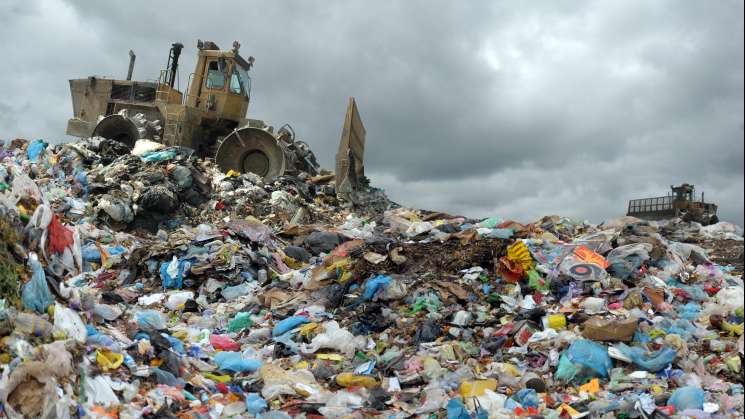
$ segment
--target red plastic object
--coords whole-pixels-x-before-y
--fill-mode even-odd
[[[48,250],[52,253],[64,253],[65,249],[66,248],[73,244],[73,233],[62,224],[56,214],[54,214],[48,228]]]
[[[240,351],[240,345],[228,336],[226,335],[210,335],[210,344],[216,349],[224,351]]]

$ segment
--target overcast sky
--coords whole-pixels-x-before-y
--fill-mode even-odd
[[[152,81],[165,65],[171,42],[183,42],[180,79],[182,89],[193,69],[197,38],[211,40],[226,49],[239,39],[243,56],[256,56],[250,115],[278,126],[288,122],[311,145],[324,167],[332,168],[348,96],[356,97],[367,132],[366,170],[374,185],[385,188],[391,198],[403,205],[458,213],[475,217],[496,216],[530,222],[543,215],[556,214],[598,222],[625,214],[627,199],[667,194],[670,185],[689,181],[720,207],[720,218],[743,224],[743,1],[736,1],[411,1],[327,1],[203,2],[2,0],[0,10],[0,139],[19,137],[65,140],[66,121],[72,114],[67,79],[95,75],[125,78],[130,47],[138,54],[133,78]]]

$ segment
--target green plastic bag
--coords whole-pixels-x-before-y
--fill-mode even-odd
[[[250,318],[250,314],[246,312],[239,312],[228,324],[228,331],[232,333],[238,332],[251,326],[253,323],[252,319]]]

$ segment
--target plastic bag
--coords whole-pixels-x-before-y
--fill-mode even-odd
[[[60,254],[64,252],[66,248],[72,246],[74,242],[73,237],[73,233],[62,224],[56,214],[54,214],[48,227],[48,251],[51,253],[56,253]]]
[[[176,150],[162,150],[160,151],[152,151],[146,152],[141,155],[142,160],[146,162],[158,162],[173,159],[176,155]]]
[[[210,343],[215,349],[223,351],[236,351],[240,350],[240,345],[235,341],[226,335],[214,335],[210,335]]]
[[[608,372],[612,367],[612,363],[605,346],[589,340],[582,339],[574,341],[566,351],[562,355],[559,361],[559,365],[555,373],[555,379],[570,382],[582,382],[589,378],[599,377],[608,378]]]
[[[302,316],[292,316],[282,320],[276,324],[272,330],[272,336],[276,337],[284,334],[289,331],[298,327],[303,324],[308,323],[309,321],[308,317]]]
[[[265,364],[259,369],[259,374],[264,384],[261,391],[261,395],[267,400],[272,400],[282,395],[289,395],[294,396],[298,394],[310,395],[315,394],[320,392],[320,387],[316,381],[311,371],[306,369],[287,371],[278,366],[270,364]]]
[[[238,373],[249,372],[255,372],[262,366],[262,362],[254,359],[244,359],[240,352],[219,352],[213,357],[213,361],[217,364],[219,370],[230,371]]]
[[[245,400],[246,404],[247,412],[255,415],[261,413],[267,409],[268,407],[267,401],[261,397],[258,393],[248,393]]]
[[[93,405],[106,406],[104,407],[119,405],[120,401],[112,389],[110,379],[102,375],[100,375],[93,378],[87,377],[84,381],[84,390],[87,398],[87,402]]]
[[[668,404],[674,406],[677,412],[678,412],[688,409],[702,410],[705,399],[705,393],[701,388],[690,386],[682,387],[675,390],[668,401]]]
[[[27,156],[29,160],[33,163],[37,163],[40,156],[49,145],[41,139],[36,139],[29,144],[27,148]]]
[[[365,301],[371,301],[379,292],[383,292],[392,281],[391,277],[386,275],[380,275],[368,280],[365,284],[365,289],[363,294],[361,298]]]
[[[48,306],[54,304],[54,300],[48,287],[44,271],[39,261],[37,253],[31,252],[29,255],[29,266],[32,271],[32,277],[28,282],[24,284],[22,291],[22,301],[25,308],[42,313],[46,312]]]
[[[160,268],[160,276],[163,282],[163,288],[170,288],[181,289],[183,285],[183,279],[190,269],[190,263],[184,260],[180,260],[175,255],[170,262],[164,262]]]
[[[251,326],[253,322],[250,313],[246,312],[238,312],[235,316],[228,324],[228,331],[232,333],[238,332]]]
[[[249,283],[245,282],[238,285],[224,288],[221,292],[221,294],[225,300],[229,302],[242,296],[250,295],[254,293],[260,287],[254,282]]]
[[[624,344],[619,344],[614,346],[624,356],[632,360],[633,363],[641,368],[641,369],[652,372],[657,372],[664,369],[674,360],[677,355],[677,351],[673,348],[665,347],[651,354],[644,349],[639,347],[630,347]]]
[[[323,324],[324,332],[314,337],[309,345],[302,344],[301,351],[305,353],[314,353],[320,349],[335,349],[349,356],[353,356],[356,350],[364,348],[367,342],[366,338],[354,335],[345,329],[341,329],[336,321],[331,321]]]
[[[642,264],[650,259],[649,253],[653,251],[653,246],[648,243],[636,243],[627,245],[620,246],[612,250],[606,257],[609,264],[609,270],[617,277],[623,279],[627,279],[631,277],[638,271]]]
[[[183,189],[191,188],[192,183],[192,176],[191,172],[187,167],[181,166],[176,166],[172,172],[171,171],[171,176],[179,187]]]
[[[165,148],[165,145],[151,140],[145,139],[140,139],[136,141],[134,146],[131,152],[131,154],[138,156],[142,156],[145,154],[154,152]]]
[[[139,327],[144,331],[156,331],[166,329],[167,325],[166,320],[163,314],[157,311],[153,310],[143,310],[135,313],[135,318],[137,322]]]
[[[86,341],[87,335],[87,331],[86,326],[78,314],[74,311],[59,304],[55,304],[54,319],[54,326],[53,331],[60,331],[65,332],[66,336],[78,342],[83,343]]]
[[[174,292],[169,295],[164,305],[169,309],[174,311],[180,309],[184,304],[187,300],[193,299],[194,295],[193,291],[182,291],[178,292]]]

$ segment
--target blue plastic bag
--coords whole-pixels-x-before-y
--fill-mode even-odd
[[[155,151],[146,153],[142,155],[142,160],[146,162],[158,162],[173,159],[176,155],[176,150],[163,150],[161,151]]]
[[[135,318],[140,328],[145,331],[156,331],[166,329],[167,325],[163,315],[159,312],[154,310],[144,310],[136,313]]]
[[[296,328],[303,324],[308,323],[309,319],[304,316],[293,316],[285,319],[277,323],[274,327],[272,331],[272,336],[275,337],[280,336],[291,330]]]
[[[29,265],[32,271],[32,278],[24,284],[22,291],[22,301],[25,308],[36,311],[40,313],[45,313],[49,305],[54,304],[54,300],[46,282],[45,273],[40,263],[36,254],[32,252],[29,257]]]
[[[268,404],[266,400],[261,397],[258,393],[248,393],[245,400],[248,413],[256,415],[264,411],[268,408]]]
[[[455,398],[448,401],[446,408],[447,408],[447,419],[471,419],[469,414],[466,408],[460,399]]]
[[[47,147],[49,145],[41,139],[36,139],[31,142],[27,148],[27,155],[29,160],[33,163],[38,162],[38,158]]]
[[[687,409],[703,410],[703,406],[705,399],[705,395],[702,389],[697,387],[687,386],[675,390],[667,403],[675,407],[676,413]]]
[[[365,285],[365,289],[362,298],[365,301],[370,301],[379,291],[384,290],[389,286],[392,280],[390,276],[384,275],[380,275],[368,280]]]
[[[191,264],[185,260],[179,260],[174,256],[171,261],[162,263],[159,271],[163,286],[166,289],[181,289],[183,285],[183,277],[187,274]]]
[[[605,346],[590,340],[582,339],[574,341],[566,351],[561,356],[558,367],[555,374],[556,379],[568,382],[575,381],[581,382],[594,377],[608,378],[608,372],[612,367],[612,363]]]
[[[525,388],[518,391],[513,397],[523,408],[532,407],[537,408],[540,403],[537,394],[536,390],[531,388]]]
[[[696,320],[700,316],[701,306],[698,304],[690,302],[677,309],[678,315],[681,319],[690,320]]]
[[[623,355],[631,359],[634,364],[647,371],[656,372],[663,370],[674,360],[677,355],[677,350],[667,347],[665,347],[653,353],[649,353],[644,349],[640,347],[630,347],[622,343],[615,346]]]
[[[213,358],[213,360],[217,365],[220,370],[239,373],[244,372],[255,372],[262,366],[262,362],[254,359],[243,359],[240,352],[218,352]]]
[[[177,352],[178,354],[183,355],[185,354],[185,349],[184,345],[182,341],[172,336],[165,334],[162,335],[170,342],[171,346],[171,348]]]

